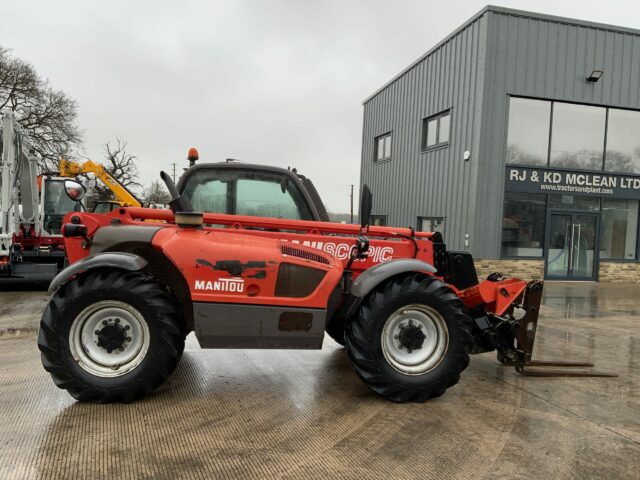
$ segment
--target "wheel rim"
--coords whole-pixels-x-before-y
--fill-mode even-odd
[[[415,304],[405,306],[395,311],[386,321],[381,337],[381,345],[385,359],[395,370],[407,375],[418,375],[426,373],[436,367],[446,355],[448,343],[448,330],[445,320],[439,312],[426,305]]]
[[[141,313],[129,304],[113,300],[107,300],[95,303],[84,309],[75,319],[70,329],[69,340],[71,354],[81,368],[96,376],[108,378],[121,376],[135,369],[145,357],[149,348],[150,340],[150,333],[147,323]]]

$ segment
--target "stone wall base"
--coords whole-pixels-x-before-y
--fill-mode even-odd
[[[479,279],[483,281],[490,273],[497,272],[502,272],[505,276],[520,278],[524,280],[532,280],[543,279],[544,275],[544,260],[481,259],[479,260],[475,259],[475,264]],[[626,263],[601,261],[599,269],[599,281],[606,283],[640,283],[640,263]]]
[[[532,280],[543,279],[544,275],[544,264],[543,260],[527,260],[483,259],[478,260],[474,259],[475,266],[478,274],[478,278],[482,281],[490,274],[494,272],[501,272],[506,276],[520,278],[524,280]]]
[[[601,282],[616,283],[640,283],[640,263],[630,263],[612,262],[600,261],[599,278]]]

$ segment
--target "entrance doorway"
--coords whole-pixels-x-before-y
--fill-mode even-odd
[[[556,280],[596,280],[598,268],[598,242],[599,214],[565,211],[557,211],[551,210],[548,216],[546,232],[545,265],[545,278]]]

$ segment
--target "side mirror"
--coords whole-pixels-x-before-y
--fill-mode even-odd
[[[365,183],[362,187],[361,202],[359,212],[360,212],[361,228],[365,229],[364,228],[369,225],[372,207],[372,194],[368,186]]]
[[[72,200],[80,202],[84,198],[86,191],[85,187],[81,184],[73,180],[65,180],[64,185],[67,196]]]
[[[355,246],[357,253],[361,256],[367,253],[370,247],[370,243],[367,237],[363,236],[364,235],[359,235],[356,240]]]

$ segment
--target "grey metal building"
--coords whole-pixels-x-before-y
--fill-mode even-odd
[[[481,273],[495,269],[554,279],[639,281],[638,220],[640,193],[640,30],[632,29],[491,6],[485,8],[364,101],[364,114],[361,180],[374,190],[374,222],[442,231],[450,248],[470,250],[478,260]]]

